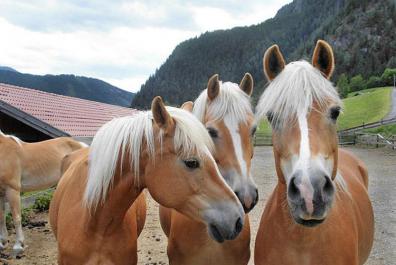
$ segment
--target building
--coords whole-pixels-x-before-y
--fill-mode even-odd
[[[108,104],[50,93],[32,89],[19,87],[0,83],[0,128],[3,133],[15,135],[24,141],[31,142],[40,141],[57,137],[66,136],[70,136],[84,142],[90,143],[97,130],[105,123],[116,117],[120,117],[134,114],[138,110]]]

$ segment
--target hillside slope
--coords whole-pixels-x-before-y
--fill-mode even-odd
[[[169,104],[180,104],[187,100],[194,100],[201,90],[205,88],[207,80],[213,73],[219,73],[222,80],[229,80],[238,83],[245,72],[251,72],[256,82],[254,101],[263,90],[266,83],[262,68],[262,57],[265,50],[271,45],[275,43],[279,44],[287,61],[296,60],[302,58],[310,58],[315,42],[318,38],[323,38],[335,47],[336,59],[336,72],[333,80],[337,79],[338,75],[345,72],[350,76],[356,73],[361,73],[365,75],[382,72],[385,66],[392,67],[396,66],[396,47],[394,30],[396,23],[395,0],[294,0],[293,2],[281,8],[275,17],[260,24],[247,27],[239,27],[229,30],[221,30],[202,34],[201,36],[185,41],[178,45],[163,65],[142,86],[132,102],[133,107],[148,107],[153,97],[160,94]]]
[[[134,94],[123,90],[101,80],[92,78],[72,75],[44,75],[44,76],[20,73],[19,72],[10,70],[3,67],[0,71],[0,83],[4,83],[24,87],[30,88],[52,93],[69,96],[101,102],[120,106],[129,107]]]

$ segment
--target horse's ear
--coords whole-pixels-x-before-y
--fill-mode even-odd
[[[216,74],[209,79],[207,89],[208,98],[211,100],[215,99],[218,95],[220,91],[219,76],[220,75]]]
[[[152,103],[151,108],[152,113],[155,124],[162,129],[166,130],[170,128],[172,126],[173,122],[173,121],[165,106],[161,97],[159,96],[158,96],[153,99]]]
[[[181,107],[181,109],[185,110],[189,112],[192,112],[193,108],[193,103],[192,101],[188,101],[184,103],[183,103]]]
[[[264,55],[263,60],[263,64],[264,72],[269,82],[270,81],[271,81],[284,69],[285,65],[285,61],[281,52],[278,46],[276,44],[267,49],[267,50]]]
[[[250,73],[245,73],[245,74],[243,78],[240,83],[239,87],[248,95],[251,96],[251,95],[253,91],[254,83],[253,78]]]
[[[312,59],[312,64],[313,66],[321,71],[328,80],[331,76],[334,70],[334,64],[335,66],[333,51],[331,47],[327,42],[322,40],[318,40],[315,48],[314,51]]]

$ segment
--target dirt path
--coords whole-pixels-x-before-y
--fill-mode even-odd
[[[384,149],[370,149],[350,148],[350,150],[367,163],[370,174],[370,193],[375,211],[376,227],[375,243],[369,261],[365,264],[372,265],[383,265],[396,264],[396,207],[394,203],[396,200],[396,192],[394,192],[396,185],[396,152]],[[30,228],[32,229],[24,228],[27,246],[25,255],[19,259],[3,258],[3,264],[27,265],[48,265],[57,264],[56,259],[56,244],[49,227],[47,223],[44,227]],[[166,247],[166,239],[159,225],[158,212],[158,205],[150,199],[148,205],[149,206],[147,219],[144,230],[139,239],[139,265],[154,264],[167,264]],[[252,241],[251,246],[253,247],[256,232],[265,203],[276,183],[276,178],[274,174],[274,170],[272,154],[272,149],[268,147],[259,147],[255,149],[255,156],[253,166],[253,173],[260,190],[260,201],[251,214],[252,232]],[[41,214],[35,217],[38,220],[47,220],[48,216],[45,214]],[[2,254],[10,254],[10,247]]]

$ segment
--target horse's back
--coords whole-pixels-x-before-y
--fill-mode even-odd
[[[338,156],[339,164],[339,168],[346,178],[351,177],[357,177],[365,187],[367,190],[368,188],[368,181],[369,183],[368,175],[368,171],[363,161],[362,161],[358,158],[352,153],[351,152],[341,148],[339,148]],[[347,174],[343,173],[347,171]]]
[[[62,160],[61,165],[61,173],[63,174],[69,167],[73,162],[74,161],[84,153],[87,152],[88,148],[83,148],[72,152],[72,153],[67,154]]]
[[[63,175],[58,184],[51,201],[49,214],[50,224],[54,233],[55,237],[57,237],[58,219],[60,212],[59,208],[62,203],[69,201],[74,189],[73,186],[81,190],[81,186],[76,183],[76,178],[78,182],[84,181],[82,177],[77,179],[74,175],[78,174],[78,170],[83,166],[85,166],[80,163],[86,163],[88,155],[88,149],[83,149],[78,151],[73,157],[73,160],[70,159]]]

